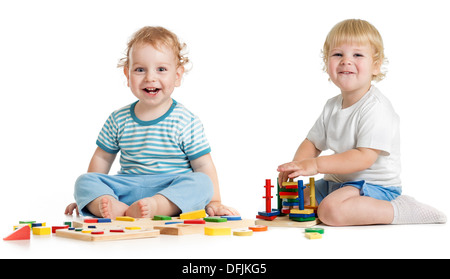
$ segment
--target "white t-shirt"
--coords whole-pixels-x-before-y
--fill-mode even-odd
[[[328,100],[324,108],[322,113],[306,137],[315,145],[318,150],[324,151],[330,149],[336,153],[340,153],[360,147],[376,149],[382,151],[375,163],[369,168],[359,172],[348,174],[326,174],[323,179],[341,183],[351,181],[364,180],[368,183],[384,186],[392,186],[401,187],[400,172],[401,172],[400,153],[400,145],[399,118],[388,99],[373,85],[368,92],[356,103],[350,107],[342,109],[342,96],[338,95]]]

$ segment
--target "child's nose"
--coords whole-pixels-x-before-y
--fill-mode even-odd
[[[145,81],[148,82],[152,82],[156,81],[156,77],[155,76],[156,74],[151,71],[149,71],[146,76],[146,77]]]

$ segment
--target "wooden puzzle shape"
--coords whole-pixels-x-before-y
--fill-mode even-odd
[[[30,238],[31,233],[30,226],[28,225],[22,226],[24,227],[19,228],[13,232],[8,236],[2,239],[7,241],[12,240],[29,240]]]
[[[98,241],[117,240],[132,239],[149,238],[158,237],[160,234],[159,230],[147,229],[136,230],[118,229],[112,229],[113,233],[108,229],[101,229],[103,230],[96,229],[90,232],[86,231],[78,231],[66,229],[56,230],[56,236],[75,239],[79,240],[90,241]]]

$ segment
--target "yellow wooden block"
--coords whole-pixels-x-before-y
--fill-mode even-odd
[[[222,235],[231,235],[231,228],[225,227],[205,227],[204,229],[205,235],[215,236]]]
[[[296,209],[292,209],[291,208],[290,213],[295,214],[310,214],[314,213],[314,210],[312,209],[306,209],[302,210]]]
[[[125,227],[125,229],[130,230],[141,230],[141,227]]]
[[[245,229],[241,229],[243,230],[239,230],[233,231],[233,235],[236,236],[252,236],[253,234],[253,230]]]
[[[322,238],[322,234],[318,233],[305,233],[305,236],[309,239],[320,239]]]
[[[91,230],[82,230],[81,232],[84,233],[89,234],[93,231]]]
[[[51,233],[51,228],[49,227],[33,227],[33,235],[50,235]]]
[[[284,182],[283,181],[282,186],[297,186],[298,184],[298,182]]]
[[[195,211],[189,212],[188,212],[180,214],[179,218],[182,219],[198,219],[206,217],[206,213],[204,209],[203,209]]]
[[[134,222],[136,219],[132,217],[126,216],[119,216],[121,217],[116,217],[116,221],[125,221]]]
[[[280,198],[283,199],[294,199],[298,198],[298,195],[280,195]]]

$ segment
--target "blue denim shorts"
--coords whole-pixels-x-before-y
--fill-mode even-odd
[[[316,199],[318,204],[328,195],[334,191],[346,186],[352,186],[360,190],[360,196],[366,196],[371,197],[379,200],[383,200],[390,201],[401,195],[402,189],[401,187],[386,187],[378,185],[367,183],[363,180],[357,181],[353,181],[342,183],[332,182],[321,179],[317,181],[316,180],[315,185]]]

